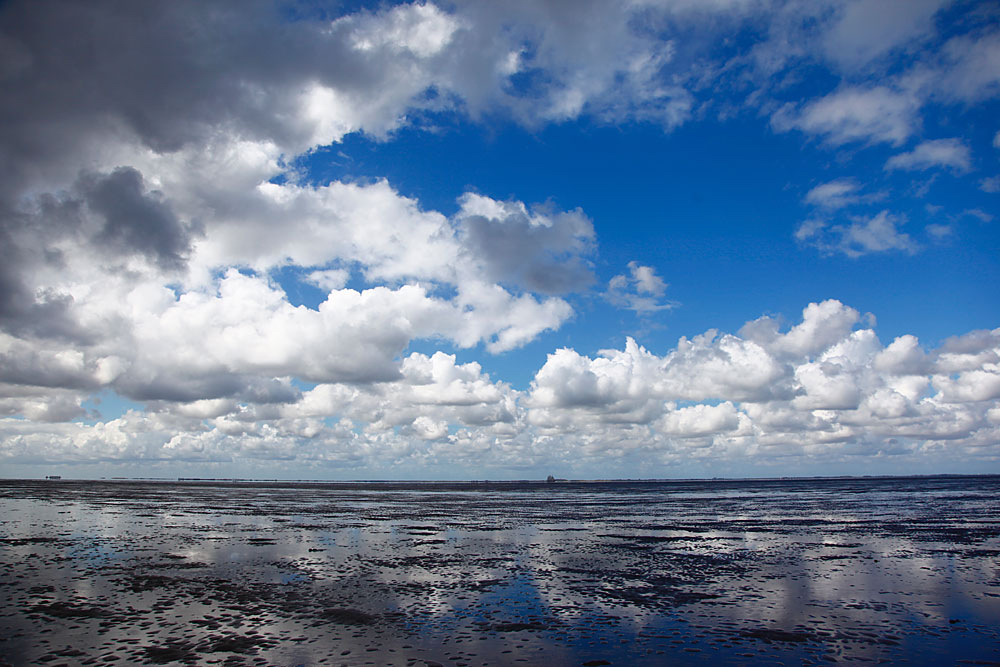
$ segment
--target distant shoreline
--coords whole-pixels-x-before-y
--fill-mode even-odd
[[[111,483],[130,484],[170,484],[190,486],[231,486],[235,487],[280,488],[310,487],[336,489],[403,490],[413,489],[460,490],[573,488],[601,486],[632,486],[651,485],[662,486],[711,485],[732,485],[861,482],[920,481],[974,479],[988,479],[1000,477],[1000,473],[959,474],[942,473],[909,475],[864,475],[755,477],[671,478],[574,479],[460,480],[345,480],[230,478],[168,477],[57,478],[53,477],[13,478],[0,478],[0,484],[34,482],[50,484]]]

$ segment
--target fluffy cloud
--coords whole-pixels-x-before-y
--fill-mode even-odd
[[[996,401],[995,332],[983,332],[948,342],[929,355],[913,336],[902,336],[884,348],[871,329],[853,329],[861,319],[858,312],[833,300],[808,306],[801,322],[782,334],[773,320],[765,318],[747,324],[738,336],[709,333],[691,340],[681,338],[675,350],[660,358],[629,340],[623,351],[606,351],[592,360],[567,349],[553,354],[536,376],[527,403],[531,422],[550,429],[570,427],[582,431],[620,421],[623,415],[651,428],[650,439],[707,437],[719,446],[740,441],[743,447],[795,442],[804,450],[819,445],[829,453],[860,437],[906,435],[911,437],[980,442],[985,415]],[[677,400],[696,401],[695,405],[678,405]],[[560,418],[567,410],[573,418]]]
[[[901,228],[906,222],[906,216],[883,210],[875,214],[858,212],[873,203],[885,199],[887,193],[883,191],[865,193],[854,179],[837,179],[817,186],[808,191],[802,201],[814,207],[813,216],[799,224],[793,235],[799,243],[815,247],[825,254],[842,254],[854,258],[868,254],[901,251],[914,255],[921,247]],[[893,168],[911,167],[918,168],[917,163],[912,156],[923,152],[916,150],[912,153],[895,156],[890,163],[899,158],[905,158],[894,163]],[[952,232],[951,227],[931,224],[924,229],[929,234],[939,239]]]
[[[896,169],[917,170],[938,167],[948,167],[957,171],[968,171],[971,167],[971,157],[969,148],[959,139],[939,139],[920,143],[911,151],[893,156],[886,162],[886,169]]]
[[[691,93],[668,76],[674,56],[673,43],[639,27],[643,17],[662,15],[664,11],[641,3],[584,1],[573,6],[517,0],[499,5],[467,2],[459,3],[458,14],[474,29],[462,34],[456,45],[461,55],[451,64],[448,75],[474,113],[497,107],[505,108],[528,125],[573,118],[587,112],[609,119],[638,118],[673,127],[689,119],[694,102]]]
[[[530,295],[514,296],[496,285],[467,284],[450,300],[435,297],[416,284],[393,289],[382,286],[360,291],[348,289],[332,290],[316,309],[291,305],[282,291],[265,279],[230,269],[211,291],[189,291],[177,296],[170,289],[149,284],[134,286],[117,284],[123,309],[113,311],[106,292],[77,300],[76,307],[112,311],[98,322],[111,340],[82,348],[50,342],[47,346],[8,336],[0,351],[5,380],[25,385],[96,388],[105,384],[132,398],[192,401],[241,394],[271,378],[292,376],[315,382],[367,382],[400,377],[398,357],[414,338],[448,337],[463,348],[485,342],[491,350],[502,351],[531,340],[541,330],[557,327],[571,312],[565,301],[550,298],[540,302]]]
[[[304,393],[301,401],[282,409],[287,418],[325,418],[332,414],[365,426],[368,431],[374,433],[393,428],[416,428],[425,436],[431,432],[429,425],[435,425],[433,432],[439,432],[442,424],[460,427],[476,427],[488,430],[500,430],[517,420],[516,393],[503,383],[492,382],[477,363],[457,364],[455,356],[438,352],[430,356],[412,352],[402,363],[400,379],[396,382],[362,386],[337,384],[322,384]]]
[[[620,274],[615,276],[609,281],[606,296],[611,303],[634,311],[641,314],[664,310],[672,308],[677,304],[662,299],[668,286],[656,273],[654,268],[632,261],[628,263],[629,275]]]
[[[816,186],[808,191],[804,199],[807,203],[830,209],[840,208],[858,201],[857,192],[859,188],[858,184],[850,179],[838,179]]]
[[[749,324],[743,329],[744,337],[711,331],[691,339],[681,337],[675,350],[660,358],[629,339],[623,351],[607,350],[592,361],[570,350],[561,350],[551,355],[535,377],[529,403],[537,408],[614,407],[605,412],[612,414],[635,412],[651,398],[661,405],[666,401],[734,400],[758,402],[792,394],[792,376],[783,359],[807,359],[842,339],[858,319],[858,312],[833,301],[810,305],[806,310],[803,322],[785,333],[779,333],[774,322],[765,318]]]
[[[548,293],[582,288],[591,277],[584,257],[593,250],[593,228],[583,212],[547,209],[532,213],[520,202],[498,202],[480,195],[464,197],[461,211],[453,218],[421,210],[416,201],[399,196],[384,180],[365,185],[335,182],[323,187],[258,182],[248,190],[233,190],[233,181],[199,183],[199,173],[184,175],[173,162],[177,155],[144,165],[161,189],[152,190],[138,168],[120,168],[109,173],[91,172],[59,196],[41,195],[29,207],[8,219],[6,252],[10,257],[2,312],[9,337],[4,379],[28,386],[112,387],[126,396],[142,400],[199,400],[241,395],[273,377],[297,377],[312,381],[365,381],[398,377],[399,355],[416,338],[446,339],[463,348],[482,344],[497,353],[528,343],[544,330],[558,328],[573,312],[564,299],[511,291],[497,282]],[[314,307],[294,306],[269,272],[290,266],[302,272],[302,282],[318,286],[326,296]],[[260,177],[271,163],[266,152],[228,152],[223,159],[236,164],[234,180],[242,179],[240,166]],[[495,253],[494,248],[525,245],[536,248],[535,253]],[[80,359],[71,379],[65,365],[44,360],[72,358]],[[476,225],[490,227],[488,244],[467,231]],[[509,210],[505,218],[485,218],[483,209]],[[362,289],[344,289],[355,273]]]
[[[193,266],[203,276],[220,266],[248,265],[259,272],[286,265],[323,268],[336,263],[362,268],[369,281],[395,281],[417,279],[454,282],[454,263],[460,251],[448,220],[439,213],[421,211],[416,201],[399,196],[386,181],[366,185],[336,182],[320,187],[287,184],[261,183],[244,196],[247,200],[229,215],[215,216],[213,226],[205,238],[197,243]]]
[[[304,391],[271,388],[271,404],[266,396],[151,402],[144,413],[132,412],[109,422],[40,424],[78,409],[68,389],[49,395],[46,408],[24,396],[19,411],[37,421],[0,419],[4,461],[74,460],[243,462],[295,460],[301,464],[383,469],[384,465],[426,465],[441,458],[470,465],[576,465],[605,458],[641,456],[667,462],[722,456],[750,462],[794,455],[830,461],[866,452],[895,451],[898,457],[940,445],[961,456],[990,455],[1000,427],[1000,330],[975,332],[947,340],[937,349],[925,350],[914,336],[900,336],[884,347],[857,311],[833,300],[807,306],[801,321],[783,332],[772,317],[748,322],[737,335],[713,332],[680,341],[661,357],[629,339],[622,350],[606,350],[593,359],[567,348],[551,353],[524,394],[490,378],[476,362],[459,363],[454,355],[410,353],[399,363],[396,378],[362,383],[324,382]],[[86,374],[86,359],[51,358],[53,384]]]
[[[16,171],[20,182],[73,167],[57,165],[60,157],[92,151],[106,160],[115,149],[101,149],[102,142],[132,140],[159,153],[210,143],[220,130],[240,139],[274,141],[287,155],[332,142],[358,130],[384,135],[405,122],[410,112],[462,107],[477,115],[502,107],[525,122],[576,117],[586,109],[602,114],[645,117],[673,127],[690,115],[690,93],[660,76],[672,57],[671,45],[636,27],[635,18],[647,8],[603,3],[569,8],[549,3],[515,2],[494,6],[463,2],[446,11],[433,3],[402,4],[373,11],[364,10],[331,20],[303,15],[291,22],[272,1],[252,0],[248,2],[177,3],[145,6],[124,14],[110,3],[76,7],[55,3],[23,3],[4,8],[4,77],[10,89],[5,98],[5,184]]]
[[[460,200],[461,207],[456,222],[464,249],[476,272],[493,281],[513,284],[536,292],[559,293],[581,289],[593,282],[593,275],[583,258],[593,250],[594,232],[592,222],[578,209],[564,213],[554,211],[549,207],[537,207],[531,212],[520,202],[500,202],[468,192]]]
[[[809,133],[823,136],[830,144],[839,145],[853,142],[874,143],[882,142],[899,146],[914,133],[919,125],[917,112],[918,104],[908,95],[885,87],[865,88],[849,87],[833,92],[798,109],[788,106],[783,107],[773,118],[772,124],[776,130],[785,131],[796,129]]]
[[[838,63],[841,67],[850,69],[862,67],[891,50],[916,42],[934,32],[933,17],[940,9],[948,4],[947,0],[916,0],[903,5],[892,3],[868,2],[857,2],[841,3],[836,7],[837,17],[821,39],[826,57]]]
[[[822,220],[813,219],[802,223],[796,231],[795,237],[798,241],[814,246],[824,252],[829,253],[839,252],[851,257],[859,257],[866,254],[891,251],[903,251],[911,254],[917,251],[918,246],[909,235],[899,229],[906,220],[885,210],[871,217],[863,216],[854,216],[849,224],[829,224]]]
[[[741,413],[728,401],[715,406],[702,404],[676,409],[669,409],[657,423],[657,431],[669,437],[688,438],[710,436],[717,434],[735,431],[741,426]],[[748,421],[743,414],[743,421]]]
[[[941,65],[930,74],[925,80],[927,84],[934,86],[934,93],[969,103],[974,103],[1000,94],[1000,34],[995,29],[995,23],[993,29],[980,34],[969,34],[956,36],[947,41],[942,48]],[[995,20],[995,16],[986,16]]]

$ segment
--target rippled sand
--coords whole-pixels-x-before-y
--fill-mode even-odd
[[[1000,477],[602,484],[290,485],[181,483],[0,481],[0,665],[100,665],[165,664],[249,665],[562,665],[757,664],[884,661],[918,664],[1000,664]]]

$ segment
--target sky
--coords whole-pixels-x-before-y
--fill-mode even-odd
[[[148,2],[7,0],[0,13],[0,477],[241,477],[275,479],[486,479],[755,477],[1000,472],[1000,5],[938,0],[675,0],[362,3],[278,0]]]

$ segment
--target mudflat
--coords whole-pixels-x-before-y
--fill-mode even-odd
[[[0,480],[0,665],[512,665],[811,664],[827,662],[902,662],[912,664],[1000,664],[1000,476],[606,483],[302,483]]]

